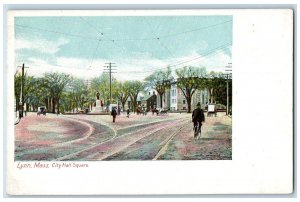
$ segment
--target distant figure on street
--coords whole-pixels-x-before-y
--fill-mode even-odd
[[[121,109],[122,108],[118,107],[118,115],[120,115]]]
[[[113,121],[114,123],[116,118],[117,112],[115,108],[114,107],[111,112],[111,114],[113,117]]]
[[[128,110],[127,108],[127,118],[129,118],[130,112],[129,108]]]
[[[197,108],[193,111],[192,115],[192,119],[194,126],[194,139],[196,140],[200,138],[201,134],[201,130],[202,122],[206,121],[205,120],[204,113],[202,109],[201,110],[201,105],[199,102],[197,105]]]

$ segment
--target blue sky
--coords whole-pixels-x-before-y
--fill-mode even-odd
[[[157,69],[162,69],[169,65],[176,69],[186,65],[205,66],[208,71],[224,71],[225,67],[231,60],[232,28],[232,16],[109,16],[105,17],[73,16],[49,17],[15,17],[15,40],[16,66],[24,63],[29,66],[28,73],[37,76],[50,71],[59,71],[71,74],[79,78],[89,79],[100,74],[103,70],[106,62],[116,63],[117,72],[114,76],[121,80],[136,79],[141,80]]]

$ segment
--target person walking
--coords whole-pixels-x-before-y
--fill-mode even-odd
[[[129,118],[130,112],[129,108],[128,110],[127,108],[127,118]]]
[[[200,138],[201,134],[201,130],[202,122],[205,122],[205,119],[203,109],[202,111],[200,101],[197,105],[197,107],[194,111],[193,109],[192,118],[192,119],[194,126],[194,139],[197,140]]]
[[[114,108],[113,107],[111,114],[113,117],[113,121],[114,123],[116,118],[117,112],[115,108]]]

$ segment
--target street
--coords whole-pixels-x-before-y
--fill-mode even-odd
[[[58,115],[50,114],[37,116],[36,113],[27,113],[27,116],[22,119],[19,124],[15,125],[15,161],[53,160],[60,161],[87,161],[110,160],[232,160],[231,118],[219,112],[217,117],[206,117],[205,122],[202,127],[202,132],[200,140],[195,141],[193,137],[193,124],[191,121],[191,114],[183,113],[172,113],[157,116],[149,113],[145,116],[141,115],[131,114],[128,119],[125,114],[118,115],[114,124],[112,121],[112,117],[108,115],[88,115],[84,114],[70,115]]]

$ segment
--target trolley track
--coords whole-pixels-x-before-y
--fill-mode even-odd
[[[61,157],[54,159],[58,161],[67,160],[101,160],[106,158],[118,152],[139,140],[149,135],[160,130],[164,129],[165,123],[157,122],[155,122],[150,125],[145,123],[148,127],[143,127],[143,125],[141,125],[137,128],[135,129],[143,128],[139,130],[138,131],[134,130],[121,135],[120,135],[118,130],[114,130],[114,136],[98,143],[92,145],[88,147]],[[149,130],[149,127],[155,127],[159,129],[155,130],[149,133],[147,133],[147,130]],[[119,150],[115,148],[115,144],[119,145],[121,149]],[[176,120],[174,121],[179,122],[182,120],[178,119],[180,120]],[[110,153],[109,155],[106,153]],[[122,130],[124,129],[119,129]]]
[[[186,124],[189,121],[185,121],[183,122],[181,121],[174,126],[174,125],[170,125],[166,127],[166,126],[157,131],[155,131],[141,139],[137,140],[123,149],[105,158],[104,160],[154,160],[158,159],[161,154],[163,154],[164,149],[167,148],[168,144],[181,130]],[[179,128],[176,126],[180,125]],[[173,129],[176,128],[175,130]]]

